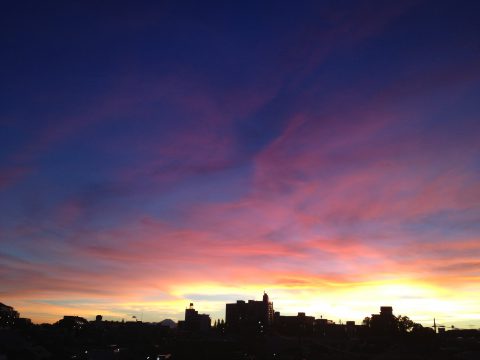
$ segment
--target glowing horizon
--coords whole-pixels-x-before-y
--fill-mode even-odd
[[[67,315],[125,320],[143,313],[143,321],[182,320],[185,306],[192,301],[200,312],[210,313],[213,319],[224,318],[225,303],[241,299],[258,299],[267,290],[278,312],[359,321],[386,305],[424,325],[438,324],[480,328],[480,105],[480,57],[475,5],[428,1],[393,3],[347,1],[344,5],[320,1],[276,6],[246,2],[228,5],[168,3],[124,5],[59,4],[50,9],[39,3],[26,10],[12,3],[1,16],[7,30],[3,45],[0,126],[0,300],[36,322],[54,322]]]

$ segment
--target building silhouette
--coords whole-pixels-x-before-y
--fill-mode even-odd
[[[380,309],[380,314],[372,314],[370,322],[370,326],[372,333],[380,335],[389,335],[394,334],[397,330],[397,323],[396,318],[393,314],[393,308],[390,306],[382,306]]]
[[[178,328],[181,330],[193,332],[204,332],[208,331],[211,327],[211,317],[207,314],[199,314],[194,308],[193,303],[190,303],[189,307],[185,309],[185,321],[178,321]]]
[[[19,319],[19,314],[13,307],[0,303],[0,328],[5,327],[9,328],[14,326],[16,321]]]
[[[226,326],[228,330],[239,331],[245,330],[248,331],[255,331],[261,333],[265,332],[272,326],[274,319],[274,314],[273,303],[269,301],[268,293],[264,293],[261,301],[249,300],[246,302],[242,300],[239,300],[235,303],[226,304]]]
[[[315,318],[312,316],[307,316],[304,312],[300,312],[295,316],[286,316],[282,315],[281,316],[279,312],[275,312],[274,324],[276,330],[283,334],[294,335],[310,335],[314,333]]]

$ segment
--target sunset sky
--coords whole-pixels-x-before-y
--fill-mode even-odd
[[[386,305],[424,325],[438,324],[480,328],[480,26],[478,1],[168,1],[14,1],[2,4],[0,42],[0,302],[10,305],[35,322],[55,322],[66,314],[93,318],[97,313],[114,320],[143,316],[143,320],[182,319],[185,307],[192,301],[198,311],[224,319],[225,303],[241,299],[260,299],[265,289],[281,314],[305,313],[338,321],[360,321]]]

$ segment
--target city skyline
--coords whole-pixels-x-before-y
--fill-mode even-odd
[[[218,326],[225,327],[230,332],[237,333],[247,331],[262,332],[274,328],[281,331],[283,326],[293,326],[292,320],[302,322],[310,318],[310,325],[314,327],[314,322],[321,326],[350,326],[364,328],[371,328],[371,322],[374,318],[378,319],[385,318],[391,320],[399,321],[403,318],[413,321],[410,325],[418,325],[422,328],[436,332],[440,327],[442,333],[449,328],[459,330],[468,330],[442,324],[434,318],[432,326],[425,326],[412,320],[405,314],[399,314],[395,315],[392,306],[380,306],[380,314],[369,314],[364,316],[361,321],[339,319],[338,322],[321,315],[317,317],[302,311],[292,312],[292,310],[282,313],[274,308],[273,299],[264,291],[260,300],[242,298],[230,303],[224,304],[224,317],[212,319],[211,314],[201,313],[195,308],[194,303],[190,303],[186,306],[181,318],[176,322],[169,318],[153,321],[146,321],[145,324],[169,324],[165,326],[183,331],[198,333],[206,332]],[[65,321],[72,321],[82,323],[99,323],[103,321],[114,323],[143,323],[143,312],[139,315],[129,315],[121,319],[109,319],[100,314],[95,315],[94,319],[87,319],[77,314],[67,314],[53,323],[34,324],[30,318],[25,318],[13,307],[0,302],[0,327],[13,328],[36,325],[58,325]],[[411,332],[413,328],[401,330]],[[382,326],[381,322],[376,324]]]
[[[81,317],[91,321],[100,316],[106,321],[126,321],[159,323],[164,320],[173,320],[177,322],[181,321],[186,318],[186,313],[192,310],[197,314],[194,308],[194,303],[185,304],[184,309],[177,309],[177,311],[168,313],[171,317],[165,315],[154,311],[145,311],[144,307],[137,309],[133,312],[122,314],[103,316],[94,311],[86,313],[81,307],[77,308],[78,313],[70,312],[62,315],[62,317]],[[350,310],[343,313],[329,314],[325,312],[316,312],[310,313],[304,309],[280,307],[276,308],[272,307],[272,317],[274,312],[289,317],[294,317],[301,313],[314,318],[329,320],[336,324],[343,324],[353,321],[356,325],[361,325],[365,318],[373,315],[373,310],[386,307],[394,308],[391,306],[372,304],[366,306],[371,309],[372,313],[355,314],[356,318],[349,318]],[[211,302],[206,302],[201,300],[195,304],[200,304],[199,310],[202,305],[210,308],[212,312],[204,315],[211,317],[212,324],[217,321],[224,321],[228,324],[228,306],[232,306],[236,305],[240,302],[244,303],[260,304],[265,301],[265,295],[267,304],[269,298],[265,291],[263,294],[263,300],[257,296],[250,298],[243,296],[241,299],[231,300],[231,303],[222,304],[223,309],[218,311],[218,306],[211,307]],[[446,328],[467,329],[477,329],[478,327],[470,321],[464,322],[460,321],[454,322],[449,321],[449,316],[443,312],[439,312],[440,316],[429,318],[425,315],[410,319],[427,328],[442,327]],[[59,322],[59,317],[52,320],[43,322],[52,324]],[[408,314],[396,311],[398,316],[408,316]],[[108,315],[111,312],[106,308],[102,308]],[[280,299],[277,299],[281,305],[284,302]],[[42,323],[34,320],[33,323],[41,324]],[[339,308],[347,309],[340,304]]]
[[[182,319],[184,307],[192,302],[215,319],[222,318],[224,304],[240,298],[256,299],[266,290],[281,313],[295,314],[299,311],[318,317],[360,321],[384,304],[428,327],[435,317],[442,325],[480,328],[480,88],[479,3],[470,1],[370,1],[228,2],[209,1],[109,2],[11,2],[2,10],[0,108],[0,300],[37,323],[55,321],[66,314],[119,320],[143,314],[143,320]]]
[[[317,318],[303,312],[288,316],[275,310],[272,300],[265,291],[260,300],[240,300],[225,304],[225,319],[213,321],[209,314],[202,313],[191,303],[185,308],[184,318],[176,323],[170,319],[154,322],[145,322],[134,316],[129,320],[113,321],[105,319],[101,314],[96,315],[94,320],[88,320],[80,316],[66,315],[53,324],[32,324],[30,319],[21,317],[15,309],[0,302],[0,337],[14,341],[0,341],[0,351],[4,357],[20,358],[57,359],[69,358],[93,360],[119,357],[134,359],[190,359],[194,356],[203,359],[262,359],[269,360],[280,359],[291,360],[299,357],[294,354],[300,354],[302,359],[335,358],[369,359],[373,356],[389,358],[411,358],[422,355],[437,359],[446,359],[468,352],[474,359],[478,351],[480,329],[448,328],[434,319],[433,326],[424,326],[403,315],[397,315],[391,306],[381,306],[379,312],[366,316],[360,324],[350,320],[336,322],[324,317]]]

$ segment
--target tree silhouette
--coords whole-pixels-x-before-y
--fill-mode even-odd
[[[370,327],[371,319],[371,318],[367,316],[367,317],[364,318],[362,322],[362,324],[368,327]]]
[[[420,324],[413,321],[408,317],[399,315],[396,319],[398,331],[401,333],[414,332],[418,332],[422,330],[423,326]]]

